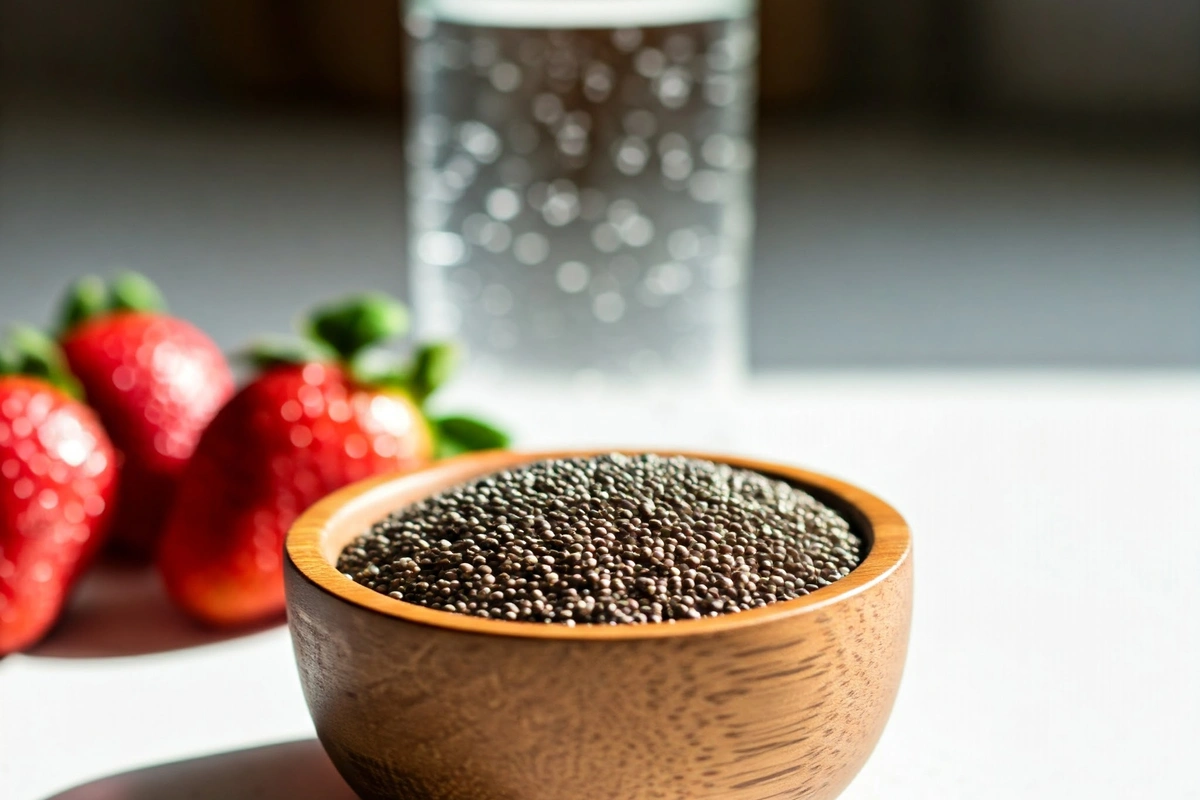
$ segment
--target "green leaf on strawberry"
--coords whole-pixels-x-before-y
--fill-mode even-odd
[[[408,389],[418,403],[423,403],[433,394],[450,380],[460,365],[460,349],[454,344],[447,341],[422,345],[414,355],[409,372]]]
[[[453,342],[433,342],[420,345],[407,359],[385,347],[386,342],[404,335],[408,328],[408,313],[404,305],[385,293],[373,292],[349,297],[316,309],[303,326],[304,339],[266,340],[252,347],[246,354],[251,362],[261,369],[314,362],[340,364],[356,382],[365,387],[386,388],[408,394],[429,421],[437,442],[436,451],[438,459],[473,451],[506,448],[510,442],[509,437],[490,423],[460,415],[432,418],[427,403],[435,393],[452,379],[462,360],[461,348]]]
[[[74,328],[85,321],[109,311],[111,307],[111,298],[108,285],[103,279],[95,275],[90,275],[77,279],[65,296],[60,316],[59,333],[60,335]]]
[[[330,348],[322,343],[306,339],[280,338],[271,338],[258,341],[243,354],[244,358],[261,371],[277,366],[315,362],[326,362],[336,360],[337,354]]]
[[[115,278],[110,287],[110,309],[116,311],[128,311],[150,313],[164,313],[168,310],[165,300],[156,285],[145,276],[135,272],[125,272]]]
[[[489,423],[469,416],[454,415],[437,418],[431,421],[435,432],[436,440],[436,454],[438,458],[445,458],[469,452],[507,448],[511,441],[507,434]]]
[[[88,275],[77,279],[66,293],[60,308],[57,332],[59,337],[64,337],[85,322],[122,312],[166,314],[167,305],[161,293],[155,284],[142,274],[129,271],[120,274],[109,283],[95,275]]]
[[[404,305],[384,293],[366,293],[316,310],[309,320],[307,332],[309,338],[329,346],[340,355],[347,362],[364,349],[404,335],[408,329],[408,313]]]
[[[41,379],[79,400],[83,395],[82,387],[71,371],[62,351],[54,340],[30,326],[19,325],[11,328],[5,341],[0,347],[0,375],[22,375]]]

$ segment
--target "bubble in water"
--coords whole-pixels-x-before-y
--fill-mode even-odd
[[[526,232],[517,237],[513,244],[513,253],[515,258],[523,264],[531,266],[541,263],[547,258],[549,250],[549,241],[544,235],[534,232]]]
[[[661,169],[664,177],[674,181],[681,181],[686,180],[693,170],[693,161],[691,156],[687,151],[676,149],[668,151],[661,156]]]
[[[610,222],[603,222],[593,228],[592,235],[592,241],[595,247],[602,252],[609,253],[614,252],[621,247],[622,241],[618,228]]]
[[[689,189],[691,196],[699,202],[713,203],[721,201],[723,191],[723,182],[720,173],[709,170],[699,170],[693,174],[689,181]]]
[[[648,289],[655,294],[666,295],[674,295],[681,294],[689,288],[692,282],[692,276],[690,271],[685,265],[673,262],[668,262],[651,267],[645,281]]]
[[[586,132],[590,130],[592,125],[592,121],[591,114],[584,110],[575,110],[566,114],[564,118],[564,125],[576,126]]]
[[[671,298],[665,295],[651,291],[646,285],[645,282],[641,282],[634,290],[634,294],[637,300],[641,305],[651,309],[660,308],[670,302]]]
[[[617,224],[624,222],[639,213],[639,207],[635,201],[625,198],[620,198],[612,202],[608,207],[608,216],[611,221]]]
[[[611,323],[616,323],[623,317],[625,310],[625,301],[619,293],[610,291],[602,293],[593,299],[593,313],[600,322]]]
[[[641,29],[635,28],[628,28],[614,31],[612,35],[612,40],[615,47],[622,52],[629,53],[637,49],[641,44],[643,40],[643,33]]]
[[[551,182],[549,189],[550,195],[576,195],[578,190],[576,185],[572,180],[565,178],[560,178]]]
[[[606,293],[619,293],[621,286],[620,282],[616,276],[610,272],[596,272],[589,283],[589,290],[593,297],[596,297]]]
[[[482,246],[491,253],[498,253],[505,251],[512,241],[512,235],[510,227],[503,223],[489,220],[483,227],[480,236]]]
[[[440,203],[452,203],[458,200],[462,193],[462,180],[456,176],[451,182],[446,180],[446,173],[434,173],[425,186],[425,190],[422,195]]]
[[[654,225],[647,216],[637,215],[625,221],[620,227],[620,233],[625,243],[632,247],[643,247],[649,244],[654,238]]]
[[[736,61],[735,46],[730,36],[713,42],[710,46],[706,58],[709,68],[715,71],[722,72],[730,71],[736,67]]]
[[[586,69],[584,81],[584,95],[590,102],[599,103],[606,99],[613,87],[614,79],[613,71],[606,65],[600,62],[592,62]]]
[[[733,138],[723,133],[718,133],[710,136],[703,143],[701,152],[705,161],[713,167],[724,169],[731,167],[738,158],[738,146]]]
[[[576,123],[567,123],[562,126],[558,133],[557,140],[559,149],[565,154],[576,156],[582,155],[587,149],[587,132],[584,127]]]
[[[647,48],[638,53],[634,62],[635,68],[640,75],[647,78],[656,78],[662,74],[666,66],[667,61],[662,51],[654,48]]]
[[[478,170],[476,164],[466,157],[460,154],[448,160],[441,175],[441,180],[449,187],[460,192],[469,186],[475,178]]]
[[[690,72],[682,67],[672,67],[664,73],[657,83],[657,94],[661,103],[668,108],[675,109],[682,108],[688,101],[691,91],[692,81]]]
[[[666,132],[660,138],[658,144],[658,150],[661,156],[673,151],[681,151],[686,153],[690,152],[691,145],[688,139],[684,136],[676,132]]]
[[[501,221],[508,221],[514,218],[520,212],[520,199],[516,192],[508,188],[498,188],[489,193],[486,202],[488,213],[495,219]]]
[[[533,117],[547,126],[555,123],[562,117],[564,110],[562,99],[552,93],[542,93],[535,97],[533,103]]]
[[[461,238],[456,234],[445,231],[430,231],[421,235],[417,245],[417,254],[419,259],[428,264],[436,266],[450,266],[458,263],[463,257],[465,253],[465,246]]]
[[[520,86],[522,77],[521,69],[517,65],[510,62],[501,62],[494,65],[490,71],[490,79],[493,86],[499,91],[507,93],[514,91]]]
[[[488,126],[481,122],[471,121],[462,124],[459,129],[459,140],[464,149],[481,163],[492,163],[498,158],[501,148],[500,140],[496,133]]]
[[[650,153],[649,148],[645,141],[639,137],[629,136],[624,139],[618,144],[615,162],[618,169],[624,174],[630,176],[636,175],[643,171],[649,158]]]
[[[586,264],[576,261],[562,263],[556,272],[556,282],[560,289],[567,293],[577,293],[582,291],[587,287],[589,279],[589,271]]]
[[[542,209],[545,221],[552,226],[559,227],[567,225],[577,217],[579,212],[579,202],[577,196],[572,192],[556,192],[549,197]]]

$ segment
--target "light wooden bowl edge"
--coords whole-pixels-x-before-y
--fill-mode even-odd
[[[459,456],[413,472],[379,476],[351,485],[330,495],[302,514],[288,533],[285,549],[289,564],[309,582],[338,599],[368,611],[418,624],[482,635],[585,641],[646,639],[713,634],[802,614],[816,613],[883,582],[909,558],[912,546],[909,528],[898,512],[884,501],[855,486],[832,477],[786,465],[737,456],[669,450],[600,449],[534,452],[500,451]],[[636,625],[563,625],[483,619],[424,607],[390,598],[352,581],[338,571],[324,548],[328,532],[341,529],[353,518],[383,518],[377,506],[391,510],[404,504],[384,505],[384,500],[399,494],[422,496],[491,472],[544,459],[597,455],[610,452],[649,452],[706,459],[772,475],[830,495],[859,514],[870,528],[871,548],[866,558],[850,575],[810,595],[737,614],[671,623]]]

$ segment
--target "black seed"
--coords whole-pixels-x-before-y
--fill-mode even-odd
[[[432,608],[490,618],[564,624],[645,624],[730,614],[800,597],[843,578],[861,562],[865,547],[842,517],[792,485],[760,474],[702,460],[651,455],[629,456],[615,454],[587,459],[550,460],[498,473],[418,502],[382,520],[344,550],[337,566],[347,577],[390,597]]]

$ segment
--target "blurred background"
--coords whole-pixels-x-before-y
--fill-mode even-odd
[[[799,367],[1197,367],[1200,361],[1200,5],[1192,0],[764,0],[757,245],[750,292],[752,365],[761,371]],[[286,328],[297,310],[335,293],[366,287],[405,292],[401,40],[390,0],[0,0],[0,319],[45,320],[58,290],[74,274],[131,266],[156,278],[176,308],[232,348],[259,331]]]
[[[1196,717],[1200,546],[1200,425],[1200,1],[1176,0],[762,0],[755,251],[748,292],[751,395],[722,410],[706,391],[679,392],[690,408],[611,393],[585,406],[536,390],[507,405],[503,392],[481,392],[457,406],[510,423],[521,447],[628,442],[642,447],[687,444],[811,465],[877,491],[903,511],[919,535],[919,585],[909,666],[890,732],[847,798],[1186,797],[1195,777],[1183,768]],[[0,0],[0,321],[50,322],[62,288],[80,273],[137,269],[155,280],[176,310],[232,351],[264,331],[285,331],[306,307],[363,288],[407,294],[404,59],[395,0]],[[312,736],[286,634],[278,629],[213,645],[164,602],[154,573],[114,571],[90,577],[59,633],[36,652],[0,663],[0,795],[36,799],[67,783],[209,752]],[[700,0],[643,0],[677,7],[713,6]]]

